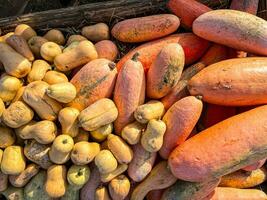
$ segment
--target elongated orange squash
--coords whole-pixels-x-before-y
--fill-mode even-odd
[[[232,0],[231,2],[230,9],[242,11],[255,15],[257,14],[258,7],[259,1],[260,0]]]
[[[218,187],[214,190],[216,191],[209,197],[201,200],[266,200],[267,198],[267,196],[263,191],[255,189],[241,189],[222,187]]]
[[[254,187],[261,184],[262,183],[267,179],[267,171],[263,166],[262,168],[248,172],[241,170],[231,173],[222,177],[219,186],[225,187],[244,188],[249,188]]]
[[[190,29],[194,20],[201,15],[207,12],[212,10],[212,9],[201,3],[195,0],[170,0],[167,5],[167,6],[170,10],[172,12],[180,18],[182,26],[188,29]]]
[[[265,158],[267,151],[266,147],[267,143],[267,131],[266,127],[267,119],[265,116],[267,115],[267,105],[261,106],[251,110],[227,119],[199,133],[183,143],[183,144],[175,148],[175,149],[170,155],[168,161],[171,171],[177,178],[188,181],[199,182],[216,177],[220,177],[235,171],[253,163],[258,160]]]
[[[167,127],[164,137],[163,144],[159,152],[162,158],[167,159],[174,148],[179,145],[183,143],[188,137],[192,131],[196,124],[201,114],[203,105],[200,100],[193,96],[188,96],[176,102],[166,113],[163,117],[163,121],[164,121]]]
[[[117,107],[119,115],[114,123],[115,131],[117,134],[121,134],[122,129],[128,124],[134,121],[134,112],[138,106],[144,103],[145,97],[145,76],[143,67],[141,63],[137,60],[138,54],[136,54],[132,59],[127,61],[118,75],[114,92],[114,101]]]
[[[180,34],[174,34],[154,41],[148,42],[144,44],[139,46],[131,51],[121,58],[121,59],[117,64],[117,69],[120,70],[121,68],[127,60],[131,59],[134,54],[138,52],[139,54],[139,60],[142,64],[145,70],[146,71],[147,71],[158,54],[163,47],[170,43],[178,43],[183,47],[185,54],[185,63],[186,65],[191,64],[198,60],[208,48],[209,46],[209,42],[200,38],[195,35],[191,33],[182,33]]]
[[[188,88],[191,95],[201,95],[203,98],[203,100],[209,103],[228,106],[238,106],[257,105],[267,103],[267,90],[265,86],[267,83],[267,58],[263,57],[251,57],[249,58],[241,58],[231,59],[219,62],[209,66],[201,71],[190,80],[188,84]]]
[[[217,187],[220,182],[220,181],[219,177],[218,179],[207,180],[203,182],[194,182],[196,183],[180,180],[179,180],[173,185],[164,191],[163,196],[162,194],[161,200],[200,200],[205,197],[209,194]]]
[[[115,85],[117,75],[117,71],[114,63],[106,59],[97,59],[92,61],[87,64],[79,71],[75,75],[70,82],[76,87],[77,93],[76,97],[69,105],[78,109],[82,110],[96,101],[102,98],[107,98],[111,97],[113,89]]]
[[[162,49],[149,69],[147,75],[147,96],[151,98],[157,99],[162,97],[166,95],[177,83],[179,80],[183,70],[184,66],[185,58],[183,49],[180,44],[175,43],[171,43],[162,48]]]
[[[267,55],[267,22],[264,20],[251,14],[239,11],[233,10],[215,10],[204,14],[199,17],[194,21],[193,26],[193,32],[200,37],[204,38],[204,39],[228,46],[232,48],[249,52],[262,55]]]
[[[113,36],[114,37],[120,41],[132,43],[141,42],[147,41],[160,38],[170,34],[174,32],[179,28],[180,22],[179,18],[174,15],[170,14],[157,14],[159,15],[154,15],[148,16],[129,19],[127,19],[117,23],[112,29],[111,32]]]
[[[208,65],[218,62],[227,58],[228,56],[227,51],[228,53],[228,48],[224,46],[215,44],[213,44],[208,50],[205,54],[200,60],[199,62],[185,69],[179,81],[173,89],[164,97],[161,100],[164,105],[165,109],[169,109],[175,102],[188,95],[187,87],[187,83],[192,77],[203,69]]]

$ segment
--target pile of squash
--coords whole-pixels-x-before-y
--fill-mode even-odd
[[[267,22],[255,16],[258,1],[232,0],[231,10],[213,10],[195,0],[169,0],[168,7],[173,14],[163,14],[123,20],[114,25],[110,32],[108,24],[102,23],[83,27],[80,35],[72,35],[66,38],[59,29],[51,29],[42,36],[38,36],[35,30],[26,24],[19,24],[14,31],[0,37],[0,118],[0,192],[7,200],[48,200],[52,199],[69,200],[144,200],[259,200],[266,200],[267,196],[263,191],[254,188],[267,180],[267,171],[264,165],[267,157],[267,104],[267,73],[267,37]],[[115,40],[127,43],[143,43],[118,59],[119,52]],[[180,26],[193,32],[183,33],[176,33]]]

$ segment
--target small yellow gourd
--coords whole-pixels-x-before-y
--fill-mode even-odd
[[[59,45],[53,42],[47,42],[45,43],[41,46],[40,53],[42,57],[43,58],[48,61],[51,62],[53,62],[56,56],[62,53],[62,51]]]
[[[99,143],[82,141],[75,144],[71,153],[71,159],[74,164],[79,165],[84,165],[90,163],[100,151],[100,145],[98,144]]]
[[[109,173],[113,171],[117,168],[117,161],[115,157],[113,155],[109,150],[102,150],[96,155],[95,160],[95,165],[96,165],[98,169],[101,174],[105,174]]]
[[[54,122],[46,120],[45,120],[37,122],[33,121],[32,121],[25,125],[20,127],[14,131],[23,139],[34,139],[38,142],[42,144],[49,144],[53,142],[56,136],[57,130],[57,128]]]
[[[126,164],[130,163],[133,157],[133,152],[130,146],[125,142],[124,142],[122,138],[118,136],[113,134],[109,134],[108,137],[107,141],[108,147],[116,158],[119,163],[122,164]]]
[[[108,186],[109,187],[109,191],[110,195],[111,196],[113,200],[124,200],[128,194],[130,190],[130,182],[128,178],[124,175],[121,175],[117,177],[113,179],[112,179]]]
[[[93,131],[101,127],[102,126],[109,124],[116,120],[116,119],[118,115],[118,111],[113,101],[109,99],[105,98],[99,100],[92,104],[82,111],[81,112],[79,116],[79,123],[81,127],[88,131]]]
[[[63,165],[53,165],[47,169],[47,179],[45,183],[45,190],[48,195],[53,198],[57,198],[61,197],[65,194],[67,185],[66,177],[67,173],[66,167]]]
[[[145,104],[138,106],[135,112],[134,111],[134,116],[137,121],[144,124],[148,123],[149,120],[154,119],[159,119],[163,116],[164,112],[164,104],[159,101],[155,100],[151,100]]]
[[[46,61],[42,60],[35,60],[32,65],[32,68],[27,77],[27,80],[28,82],[41,81],[44,77],[47,71],[51,69],[51,67]]]
[[[3,102],[8,102],[12,100],[16,95],[17,91],[21,88],[23,84],[21,80],[15,77],[5,74],[3,74],[0,78],[0,98],[1,98]]]
[[[147,128],[142,136],[141,141],[141,143],[144,149],[150,152],[158,152],[161,147],[163,143],[163,137],[166,130],[166,126],[164,122],[160,120],[157,120],[154,119],[150,120],[147,126]]]
[[[58,136],[57,136],[53,142],[53,143],[49,152],[49,157],[51,161],[57,164],[63,164],[67,162],[70,158],[70,154],[73,148],[74,144],[74,142],[71,136],[67,135],[60,135]]]
[[[74,85],[69,82],[65,82],[63,83],[59,83],[51,85],[47,88],[46,93],[48,96],[58,101],[59,102],[64,103],[68,103],[72,101],[76,96],[76,89]]]
[[[94,140],[98,142],[101,142],[105,140],[109,134],[111,134],[113,130],[113,124],[111,123],[106,125],[105,125],[95,130],[90,132],[93,139]]]
[[[6,174],[11,175],[17,175],[24,171],[26,164],[25,158],[23,152],[23,148],[19,146],[9,146],[4,150],[1,165],[1,171]]]
[[[21,101],[17,101],[13,103],[3,112],[2,117],[3,122],[8,126],[12,128],[17,128],[22,126],[30,122],[32,119],[34,115],[34,113],[30,107],[23,102]]]
[[[122,138],[126,141],[131,145],[137,144],[140,140],[142,133],[144,130],[146,126],[136,121],[132,123],[131,123],[124,127],[121,134]]]
[[[64,134],[68,135],[72,137],[76,137],[78,134],[79,133],[78,118],[79,113],[80,113],[78,109],[70,107],[66,107],[61,110],[60,111],[58,115],[58,119],[61,125],[62,130],[62,134]]]
[[[90,168],[86,165],[79,166],[77,165],[72,165],[69,169],[67,174],[67,178],[68,182],[71,186],[77,188],[75,189],[79,189],[82,188],[85,183],[89,180],[90,176]]]
[[[67,76],[63,73],[57,71],[51,70],[52,71],[48,71],[45,75],[43,79],[43,81],[49,83],[47,84],[52,85],[54,84],[68,82],[68,80]]]

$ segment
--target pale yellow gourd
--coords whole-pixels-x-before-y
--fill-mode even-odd
[[[130,182],[128,178],[124,175],[121,175],[117,177],[113,179],[112,179],[108,186],[109,187],[109,191],[110,195],[113,200],[124,200],[127,196],[130,190]]]
[[[24,171],[26,164],[25,158],[23,152],[23,148],[19,146],[9,146],[4,150],[2,159],[1,164],[1,171],[6,174],[11,175],[17,175]]]
[[[69,169],[67,175],[67,179],[69,184],[73,187],[77,189],[78,189],[82,188],[85,183],[89,180],[90,176],[90,168],[86,165],[79,166],[77,165],[72,165]]]
[[[164,104],[159,101],[155,100],[151,100],[145,104],[138,106],[134,113],[134,116],[137,121],[144,124],[148,123],[149,120],[154,119],[161,119],[164,113]]]
[[[68,135],[72,137],[76,137],[78,134],[79,133],[78,118],[79,113],[80,113],[78,109],[70,107],[66,107],[61,110],[60,111],[58,115],[58,119],[61,125],[62,130],[62,134],[64,134]]]
[[[62,51],[59,45],[53,42],[47,42],[43,44],[40,49],[40,53],[42,57],[43,58],[48,61],[51,62],[53,62],[56,56],[61,54],[62,52]]]
[[[110,181],[114,178],[125,172],[128,168],[128,165],[124,164],[119,165],[114,171],[113,171],[109,173],[105,174],[101,174],[101,181],[105,183],[109,182]]]
[[[117,161],[115,157],[113,155],[109,150],[101,150],[96,156],[94,162],[98,169],[101,174],[105,174],[109,173],[113,171],[117,168]]]
[[[118,115],[118,111],[113,101],[109,99],[105,98],[99,100],[92,104],[82,111],[81,112],[79,116],[79,123],[81,127],[88,131],[93,131],[101,127],[102,126],[109,124],[116,120],[116,119]]]
[[[100,151],[100,146],[98,143],[82,141],[75,144],[71,153],[71,158],[72,162],[76,165],[84,165],[90,163]]]
[[[159,151],[163,143],[163,137],[166,130],[166,126],[164,122],[160,120],[157,120],[153,119],[151,120],[150,120],[145,131],[142,136],[141,141],[141,143],[144,149],[150,152],[155,152]]]
[[[137,144],[140,140],[143,130],[144,132],[145,126],[145,125],[140,123],[136,121],[132,123],[131,123],[124,127],[121,133],[122,138],[131,145]]]
[[[29,26],[30,25],[24,24],[21,24],[17,25],[15,29],[14,34],[22,36],[26,41],[30,39],[32,37],[37,35],[37,34],[34,29]]]
[[[48,96],[54,99],[59,102],[64,103],[68,103],[72,101],[76,96],[76,89],[74,85],[69,82],[65,82],[63,83],[59,83],[51,85],[47,88],[46,93]]]
[[[74,146],[74,142],[71,136],[67,135],[60,135],[56,137],[51,146],[51,148],[49,152],[49,157],[51,161],[57,164],[63,164],[67,162],[70,158],[70,154]]]
[[[32,65],[32,68],[27,77],[27,80],[28,82],[41,81],[44,77],[47,71],[51,69],[51,67],[46,61],[42,60],[35,60]]]
[[[3,74],[0,78],[0,98],[1,98],[3,102],[10,102],[16,95],[17,91],[21,88],[23,84],[21,80],[15,77],[11,76],[7,74]]]
[[[59,83],[68,82],[68,80],[67,76],[63,73],[57,71],[51,70],[52,71],[48,71],[45,75],[43,79],[43,81],[47,82],[50,86],[51,85]]]
[[[12,128],[17,128],[22,126],[30,122],[32,119],[34,115],[34,113],[30,107],[23,102],[21,101],[17,101],[13,103],[3,112],[2,117],[3,122],[8,126]]]
[[[56,136],[57,132],[57,128],[54,122],[46,120],[45,120],[37,122],[33,121],[32,121],[25,125],[20,127],[14,131],[23,139],[34,139],[41,144],[49,144],[53,142]]]

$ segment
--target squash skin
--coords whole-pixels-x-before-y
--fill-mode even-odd
[[[230,187],[243,189],[247,188],[251,188],[261,184],[262,183],[267,179],[267,171],[265,167],[262,167],[262,168],[254,170],[250,172],[242,171],[244,170],[239,170],[230,174],[223,176],[219,185],[221,187]]]
[[[110,38],[109,33],[109,28],[107,24],[103,23],[99,23],[92,25],[83,27],[81,33],[84,36],[89,40],[91,41],[98,42],[104,40],[108,40]]]
[[[267,40],[266,42],[267,34],[266,32],[267,28],[267,22],[264,20],[251,14],[239,11],[233,10],[227,10],[223,9],[221,10],[217,10],[211,11],[202,15],[195,20],[193,24],[193,32],[200,37],[212,41],[216,43],[223,44],[232,48],[241,50],[256,54],[267,55]]]
[[[104,40],[97,42],[95,45],[96,50],[98,54],[98,58],[103,58],[107,59],[111,61],[115,61],[117,57],[119,52],[117,47],[115,43],[114,43],[110,40]]]
[[[21,80],[15,77],[11,76],[7,74],[2,74],[2,76],[0,78],[0,98],[1,98],[3,102],[7,102],[11,101],[15,98],[17,91],[21,88],[23,84]]]
[[[37,36],[37,35],[34,29],[28,25],[26,24],[18,24],[20,25],[16,26],[14,33],[16,35],[22,36],[27,42],[31,37],[36,36]]]
[[[120,135],[123,128],[128,124],[134,121],[134,112],[138,106],[144,103],[145,99],[145,76],[143,67],[141,63],[133,58],[135,60],[130,59],[132,60],[128,60],[124,65],[121,71],[119,72],[114,91],[114,96],[113,98],[118,110],[118,117],[114,123],[115,133]],[[138,54],[135,55],[138,57]]]
[[[74,107],[81,111],[93,103],[102,98],[110,98],[115,85],[117,75],[116,64],[106,59],[101,59],[97,59],[90,62],[84,66],[82,68],[79,72],[77,72],[70,82],[75,86],[77,91],[77,95],[75,99],[68,106]]]
[[[124,56],[123,56],[117,64],[117,68],[119,72],[125,63],[125,62],[133,57],[134,54],[138,52],[139,54],[138,60],[142,63],[144,69],[146,73],[160,51],[163,47],[170,43],[178,43],[183,47],[185,55],[185,64],[188,65],[193,63],[197,61],[203,54],[208,48],[210,44],[207,40],[204,40],[195,35],[191,33],[183,33],[179,34],[174,34],[154,41],[148,42],[137,47],[129,52]]]
[[[63,45],[65,44],[65,40],[64,36],[60,30],[54,29],[52,29],[48,31],[43,37],[49,41],[57,43],[59,45]]]
[[[148,16],[129,19],[124,20],[119,22],[115,24],[111,31],[112,35],[118,40],[123,42],[134,43],[147,41],[160,38],[170,34],[174,32],[179,28],[180,22],[179,18],[174,15],[170,14],[160,14],[158,15],[154,15]]]
[[[41,58],[40,50],[42,45],[47,42],[49,41],[44,38],[40,36],[34,36],[32,37],[28,40],[28,44],[31,50],[35,57],[36,58]]]
[[[212,178],[220,177],[224,175],[235,171],[266,157],[266,146],[267,142],[265,138],[267,134],[264,124],[266,123],[266,119],[259,116],[265,116],[267,113],[267,106],[261,106],[251,110],[227,119],[205,130],[194,136],[173,150],[168,160],[169,165],[172,172],[176,177],[188,181],[195,182],[199,182]],[[227,153],[224,154],[220,149],[227,147]],[[238,128],[236,125],[238,123]]]
[[[209,194],[217,187],[220,181],[220,178],[217,179],[207,180],[203,182],[196,182],[194,183],[181,180],[179,180],[173,185],[165,190],[161,198],[161,200],[199,200],[206,197]]]
[[[231,59],[219,62],[209,66],[201,71],[190,80],[188,84],[188,88],[191,95],[201,95],[203,100],[203,101],[214,104],[226,106],[237,106],[260,105],[266,103],[267,92],[265,89],[264,85],[266,81],[267,73],[267,58],[263,57],[249,57],[247,58],[239,58]],[[209,77],[212,75],[212,78]]]
[[[265,164],[266,160],[266,158],[261,160],[260,160],[256,162],[251,165],[247,166],[243,168],[242,169],[246,171],[251,171],[256,170],[260,168]]]
[[[147,86],[146,90],[147,96],[153,99],[158,99],[163,97],[168,94],[175,85],[176,85],[180,78],[184,67],[185,61],[185,57],[183,48],[177,43],[171,43],[165,46],[164,46],[153,62],[148,71],[147,76]]]
[[[165,123],[167,128],[165,133],[163,137],[163,144],[159,152],[162,158],[167,159],[174,148],[179,145],[183,143],[189,136],[199,119],[202,112],[203,105],[201,101],[195,97],[191,96],[188,96],[176,102],[165,114],[162,119]]]

